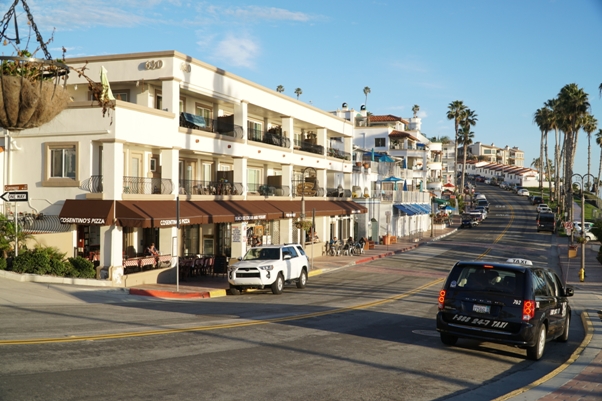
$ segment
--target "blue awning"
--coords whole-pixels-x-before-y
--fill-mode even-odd
[[[431,206],[428,204],[413,204],[425,212],[423,213],[431,213]]]
[[[427,213],[426,211],[419,206],[417,205],[419,204],[404,204],[405,207],[409,208],[415,212],[415,214],[423,214]]]
[[[399,210],[404,213],[408,215],[408,216],[412,216],[416,214],[414,211],[404,206],[407,206],[405,205],[397,204],[393,205]]]

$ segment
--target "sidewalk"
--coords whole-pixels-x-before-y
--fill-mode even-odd
[[[396,244],[384,245],[375,245],[374,249],[365,251],[361,256],[324,256],[314,257],[309,276],[310,277],[341,268],[363,263],[412,250],[425,243],[438,240],[456,231],[458,226],[435,230],[434,237],[430,237],[430,233],[422,233],[422,237],[401,237]],[[142,295],[163,298],[183,299],[198,298],[211,298],[225,296],[229,285],[225,275],[213,277],[195,277],[179,283],[178,289],[175,284],[152,284],[133,287],[129,289],[131,295]]]

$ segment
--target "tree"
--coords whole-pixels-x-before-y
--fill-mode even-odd
[[[367,111],[367,102],[368,94],[372,93],[371,92],[371,90],[367,85],[365,88],[364,86],[363,92],[365,96],[365,101],[364,105],[366,108]]]
[[[476,125],[477,119],[477,114],[472,110],[466,109],[464,113],[463,118],[460,123],[461,127],[459,131],[459,138],[463,145],[464,152],[463,153],[463,163],[461,185],[462,191],[464,190],[466,171],[466,162],[468,150],[468,145],[472,144],[472,140],[474,137],[474,133],[470,131],[471,126]]]
[[[597,133],[596,134],[596,143],[600,148],[600,152],[599,169],[597,177],[597,180],[595,184],[595,189],[596,190],[592,191],[597,197],[599,186],[602,170],[602,129],[599,129]]]
[[[467,108],[460,99],[452,102],[448,105],[447,119],[454,120],[455,136],[455,163],[454,167],[457,171],[457,162],[459,142],[459,125]],[[458,188],[458,183],[456,178],[455,186]],[[461,189],[463,192],[463,187]]]
[[[415,118],[417,117],[417,114],[420,109],[419,105],[414,105],[412,109],[414,119]]]
[[[280,93],[284,92],[285,88],[282,85],[278,85],[276,89],[277,92]]]
[[[587,180],[587,186],[588,190],[591,188],[590,179],[591,153],[591,135],[597,128],[597,123],[598,125],[597,119],[590,114],[587,114],[584,119],[583,124],[583,131],[587,134],[588,142],[588,149]]]
[[[296,88],[294,92],[297,96],[297,100],[298,100],[300,95],[303,93],[301,88]]]
[[[539,128],[541,133],[540,140],[540,155],[539,160],[547,161],[547,154],[544,158],[544,147],[548,148],[547,147],[547,134],[550,130],[551,111],[548,107],[544,107],[537,110],[534,115],[534,123],[536,123]],[[538,169],[539,171],[539,187],[540,191],[543,191],[543,187],[544,167],[545,169],[544,163],[539,163]],[[549,178],[549,171],[548,173],[548,180]]]
[[[564,148],[564,141],[560,139],[561,132],[560,129],[560,124],[561,118],[558,105],[558,98],[548,100],[544,104],[545,107],[550,109],[549,122],[549,127],[554,130],[555,134],[554,165],[554,195],[553,199],[561,200],[561,207],[563,204],[561,198],[561,191],[560,184],[563,172]]]

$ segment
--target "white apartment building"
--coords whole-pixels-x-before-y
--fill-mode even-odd
[[[174,263],[176,255],[223,255],[234,258],[244,254],[254,233],[266,243],[303,242],[302,232],[295,223],[302,219],[314,221],[321,244],[306,244],[307,251],[321,255],[324,242],[334,236],[342,238],[371,235],[360,230],[370,225],[368,209],[352,199],[354,123],[175,51],[162,51],[68,59],[66,63],[77,68],[87,64],[87,75],[98,78],[102,67],[106,68],[116,102],[108,116],[103,117],[99,107],[91,101],[87,81],[72,72],[66,88],[74,101],[52,121],[38,128],[19,131],[4,131],[0,162],[4,169],[1,179],[3,185],[24,184],[28,186],[29,200],[19,204],[17,211],[40,244],[57,247],[67,253],[93,257],[116,286],[173,280],[172,270],[129,274],[127,261],[141,256],[149,243],[155,243],[168,262]],[[415,168],[420,160],[425,167],[428,159],[423,149],[412,156],[409,180],[412,186],[427,178],[427,171]],[[2,204],[6,214],[15,213],[15,202]]]

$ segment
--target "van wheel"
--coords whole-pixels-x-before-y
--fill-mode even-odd
[[[457,343],[458,337],[451,335],[443,333],[441,333],[440,336],[442,343],[448,346],[453,346]]]
[[[532,347],[527,347],[527,358],[533,360],[539,360],[543,355],[545,347],[546,339],[546,326],[543,322],[540,326],[538,334],[536,344]]]
[[[569,337],[570,317],[570,316],[567,312],[567,316],[565,322],[565,326],[563,332],[561,336],[557,338],[557,341],[562,342],[567,342]]]
[[[272,284],[271,287],[272,293],[278,295],[282,293],[284,285],[284,281],[283,277],[281,273],[279,273],[276,279]]]
[[[296,285],[298,289],[302,289],[306,287],[307,279],[307,273],[305,269],[302,269],[300,276],[297,281],[296,284]]]

